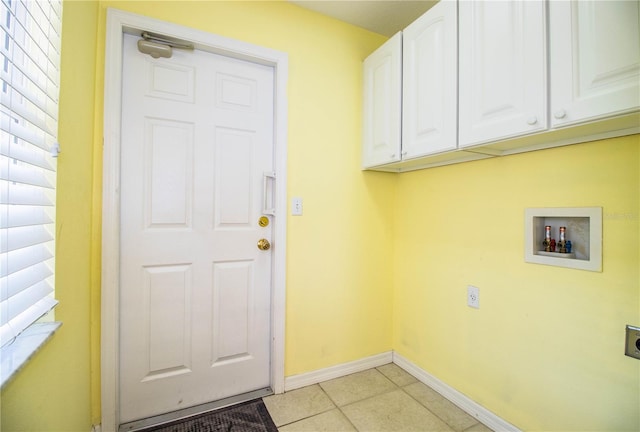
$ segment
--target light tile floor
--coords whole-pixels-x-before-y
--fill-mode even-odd
[[[450,431],[461,432],[490,432],[491,430],[393,363],[383,366],[277,395],[264,398],[265,405],[280,432],[341,432],[346,431],[371,432]]]

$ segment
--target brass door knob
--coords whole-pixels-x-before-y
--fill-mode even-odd
[[[269,241],[268,240],[263,238],[258,241],[257,244],[258,249],[265,251],[270,249],[271,245]]]

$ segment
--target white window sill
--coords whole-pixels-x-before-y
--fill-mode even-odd
[[[62,324],[61,322],[47,322],[45,323],[38,323],[31,326],[26,330],[12,343],[2,348],[0,352],[1,361],[0,368],[0,389],[4,389],[5,385],[16,375],[33,356],[53,335]]]

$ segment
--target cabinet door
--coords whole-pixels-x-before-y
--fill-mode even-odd
[[[434,6],[403,31],[403,125],[402,146],[403,160],[457,148],[457,5],[455,1],[443,0]]]
[[[400,159],[401,134],[402,42],[402,33],[398,33],[364,60],[363,142],[362,155],[362,168],[367,168],[401,160]]]
[[[461,147],[512,137],[547,129],[547,110],[545,2],[539,1],[500,1],[462,1],[459,7],[460,26],[459,41],[460,94],[459,115],[459,141]]]
[[[587,1],[550,2],[550,15],[551,116],[552,126],[561,126],[636,110],[640,104],[640,58],[639,1]]]

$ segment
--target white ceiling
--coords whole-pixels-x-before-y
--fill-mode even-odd
[[[307,9],[315,11],[383,35],[390,36],[401,30],[433,6],[438,0],[343,0],[339,1],[333,0],[304,0],[294,1],[290,0],[290,2]]]

